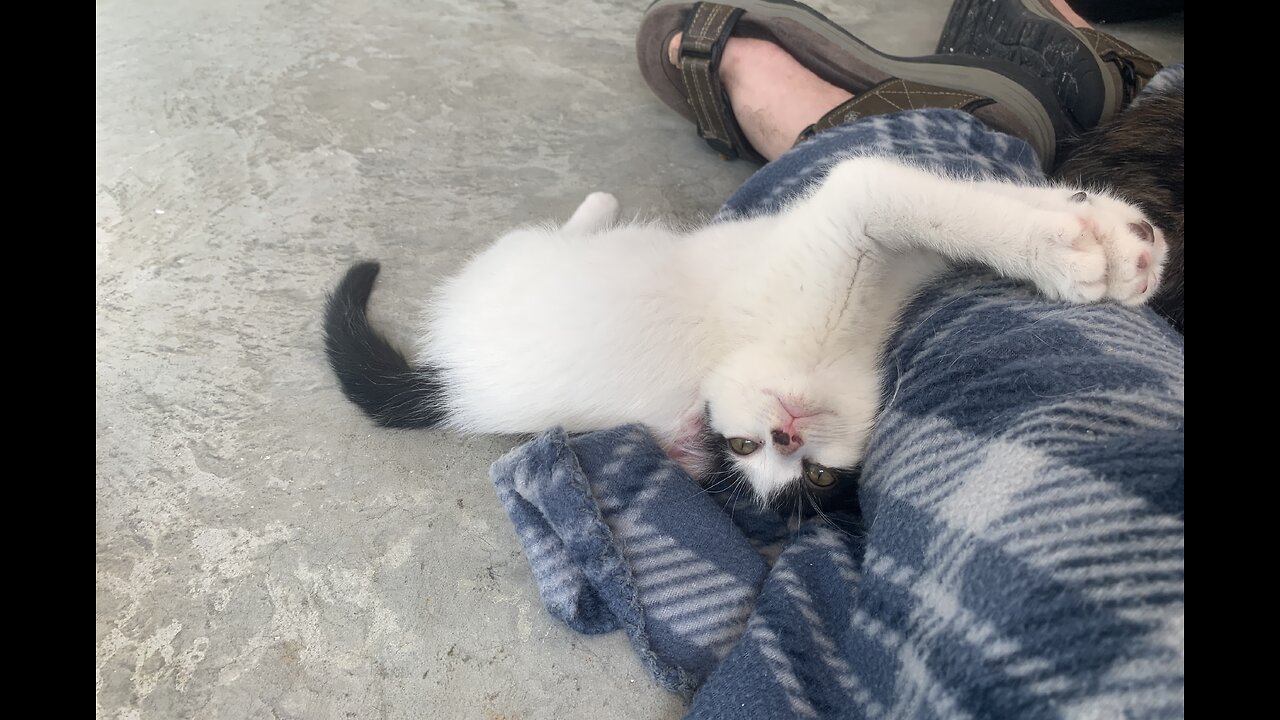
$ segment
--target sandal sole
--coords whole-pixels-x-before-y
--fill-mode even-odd
[[[937,49],[940,54],[954,53],[997,58],[1021,67],[1052,88],[1062,109],[1071,119],[1076,128],[1087,129],[1114,115],[1119,94],[1117,79],[1093,50],[1086,38],[1037,0],[955,0],[944,26]]]

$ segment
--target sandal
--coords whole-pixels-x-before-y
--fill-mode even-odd
[[[937,53],[955,53],[999,59],[1016,64],[1039,78],[1055,90],[1059,103],[1077,129],[1086,130],[1108,121],[1127,106],[1162,66],[1153,58],[1107,34],[1088,28],[1075,28],[1046,0],[955,0],[944,26],[937,49]]]
[[[949,108],[970,112],[994,129],[1022,138],[1036,150],[1045,168],[1052,167],[1057,140],[1066,133],[1067,121],[1049,88],[1021,68],[999,60],[964,56],[892,57],[876,51],[815,10],[793,0],[738,0],[732,5],[674,0],[657,0],[647,9],[635,42],[642,76],[662,101],[695,124],[699,135],[726,159],[744,158],[761,164],[765,161],[747,142],[734,116],[718,71],[723,48],[730,36],[753,37],[776,43],[822,79],[855,95],[829,112],[802,133],[798,142],[818,131],[868,116],[925,108]],[[668,48],[675,33],[682,32],[678,67],[669,63]]]

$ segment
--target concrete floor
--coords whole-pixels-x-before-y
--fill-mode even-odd
[[[599,0],[330,0],[310,3],[291,0],[99,0],[97,9],[97,572],[96,693],[98,718],[676,718],[681,703],[651,683],[621,636],[580,637],[546,616],[518,544],[487,480],[487,466],[515,441],[374,429],[341,397],[323,359],[319,323],[325,294],[352,260],[373,257],[385,263],[374,307],[375,321],[407,340],[424,292],[471,251],[514,224],[566,216],[589,190],[608,189],[628,208],[688,219],[710,213],[752,170],[746,164],[721,162],[695,138],[691,127],[651,96],[636,70],[631,41],[646,2]],[[812,3],[889,53],[918,54],[930,51],[949,0]],[[1182,60],[1182,19],[1114,27],[1117,34],[1167,61]]]

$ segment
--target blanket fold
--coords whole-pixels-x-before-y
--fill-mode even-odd
[[[741,634],[767,569],[765,559],[716,503],[656,446],[643,427],[627,426],[571,438],[559,430],[548,431],[494,463],[491,477],[520,537],[548,611],[571,628],[588,634],[624,629],[641,658],[660,685],[688,696],[697,688]]]

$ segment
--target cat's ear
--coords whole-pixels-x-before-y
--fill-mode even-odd
[[[717,450],[708,425],[706,411],[700,410],[685,415],[673,433],[660,440],[661,445],[669,458],[680,466],[695,482],[699,482],[711,472],[714,467]]]

